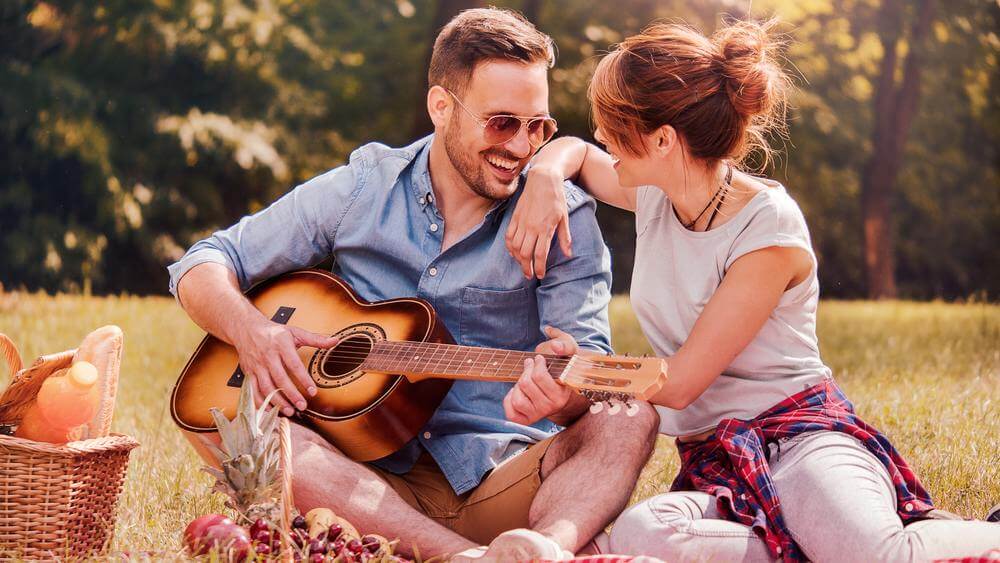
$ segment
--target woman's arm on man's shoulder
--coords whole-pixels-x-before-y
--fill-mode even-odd
[[[518,201],[506,235],[506,244],[509,252],[521,265],[526,277],[534,276],[540,279],[545,276],[545,264],[553,237],[557,235],[560,246],[565,254],[572,254],[572,236],[569,228],[568,213],[563,184],[566,179],[579,185],[596,199],[610,205],[631,211],[635,211],[636,189],[621,187],[610,156],[599,148],[574,137],[563,137],[553,141],[541,149],[532,162],[523,193]]]

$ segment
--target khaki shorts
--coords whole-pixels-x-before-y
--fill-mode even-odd
[[[369,465],[411,506],[444,526],[473,541],[485,545],[500,533],[509,529],[528,527],[528,515],[531,504],[541,483],[541,465],[546,452],[553,442],[551,437],[523,450],[488,473],[477,488],[457,496],[430,453],[424,452],[410,471],[402,476]]]

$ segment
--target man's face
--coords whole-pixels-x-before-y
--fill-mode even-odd
[[[444,128],[445,150],[452,165],[475,194],[488,199],[501,200],[510,197],[517,187],[517,178],[536,149],[529,143],[526,127],[522,126],[518,134],[504,144],[490,145],[484,138],[482,122],[494,115],[511,115],[529,117],[548,115],[547,67],[542,63],[528,64],[506,61],[489,61],[477,65],[464,92],[455,94],[470,112],[465,111],[458,103],[454,104],[451,118]],[[476,120],[469,112],[480,118]]]

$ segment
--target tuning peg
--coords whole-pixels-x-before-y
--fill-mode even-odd
[[[632,402],[627,402],[625,412],[628,417],[634,417],[638,413],[639,409],[639,404]]]
[[[595,402],[590,405],[590,409],[589,409],[592,414],[596,414],[600,413],[603,409],[605,405],[601,402]]]
[[[608,414],[613,416],[620,412],[622,407],[622,403],[616,399],[611,399],[609,402]]]

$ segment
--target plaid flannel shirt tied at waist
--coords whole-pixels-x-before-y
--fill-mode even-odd
[[[906,523],[921,516],[933,508],[931,499],[910,468],[884,435],[857,417],[851,403],[831,378],[782,401],[752,420],[725,419],[719,423],[713,436],[701,442],[677,442],[682,466],[670,490],[697,490],[716,496],[719,512],[728,519],[751,527],[765,541],[772,556],[788,561],[805,561],[806,557],[792,539],[783,519],[780,502],[770,475],[767,444],[808,432],[821,431],[843,432],[855,438],[885,466],[896,490],[898,516]]]

